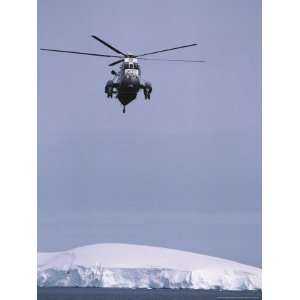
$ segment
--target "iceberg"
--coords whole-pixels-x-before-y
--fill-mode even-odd
[[[177,289],[181,288],[200,289],[245,290],[261,289],[261,269],[220,258],[173,249],[129,244],[109,244],[89,245],[60,252],[38,253],[38,270],[37,281],[39,287],[98,287],[121,288],[166,288]]]

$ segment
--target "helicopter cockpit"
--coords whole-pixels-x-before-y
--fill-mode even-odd
[[[140,68],[138,63],[134,62],[124,62],[123,66],[124,72],[124,73],[130,75],[128,74],[133,74],[137,76],[140,76],[141,74]]]
[[[125,62],[124,65],[124,69],[139,69],[139,67],[138,63],[134,62],[130,63],[129,62]]]

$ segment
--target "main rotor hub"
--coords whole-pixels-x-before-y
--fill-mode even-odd
[[[137,58],[133,57],[126,57],[125,59],[124,57],[124,62],[127,63],[137,63],[138,62]]]
[[[126,57],[131,58],[135,58],[137,56],[131,53],[130,53],[126,55],[128,56]]]

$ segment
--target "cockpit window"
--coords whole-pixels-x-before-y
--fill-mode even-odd
[[[138,70],[138,74],[140,75],[141,73],[140,68],[138,63],[131,63],[126,62],[123,66],[124,70],[131,69]]]

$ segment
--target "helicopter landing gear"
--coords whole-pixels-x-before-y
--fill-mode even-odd
[[[150,96],[152,91],[152,86],[150,82],[146,82],[144,88],[144,92],[145,100],[148,100],[146,99],[150,100]]]
[[[126,111],[126,109],[124,105],[123,108],[123,115]]]
[[[107,94],[107,98],[112,98],[113,96],[113,88],[112,87],[108,87],[105,92]]]
[[[109,80],[106,84],[105,89],[105,93],[106,93],[108,98],[112,98],[113,94],[113,91],[114,85],[112,80]]]
[[[107,96],[107,98],[112,98],[113,94],[112,92],[106,92]]]

